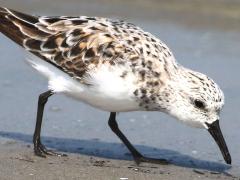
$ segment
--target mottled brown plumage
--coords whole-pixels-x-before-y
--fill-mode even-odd
[[[144,70],[152,71],[152,74],[146,73],[149,76],[160,73],[161,69],[152,69],[152,58],[159,58],[158,66],[162,68],[166,60],[171,54],[167,46],[150,34],[145,32],[138,27],[132,24],[121,21],[114,21],[110,19],[80,16],[81,17],[69,17],[65,16],[55,17],[40,17],[28,15],[4,8],[1,8],[0,14],[1,20],[0,31],[32,53],[53,64],[74,78],[80,80],[85,74],[89,70],[103,63],[118,64],[123,64],[127,63],[139,70],[139,63],[138,59],[142,59],[141,64],[146,64],[146,69]],[[142,80],[145,78],[145,73],[142,74]],[[163,57],[158,57],[160,53]]]

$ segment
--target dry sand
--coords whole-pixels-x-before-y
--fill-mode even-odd
[[[228,174],[188,168],[179,167],[174,165],[159,165],[143,163],[139,166],[135,165],[133,161],[107,159],[77,154],[70,154],[66,157],[57,157],[49,156],[46,158],[41,158],[34,155],[31,145],[25,144],[15,141],[10,140],[0,145],[0,179],[3,180],[63,180],[77,179],[92,180],[150,180],[163,179],[170,180],[180,179],[189,180],[202,179],[200,180],[209,179],[216,179],[220,180],[233,179],[239,179]]]

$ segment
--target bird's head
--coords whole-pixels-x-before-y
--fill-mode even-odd
[[[181,71],[174,80],[170,81],[166,89],[170,94],[167,105],[165,108],[167,113],[175,117],[186,124],[196,127],[201,128],[207,129],[215,140],[219,147],[222,153],[225,160],[228,164],[231,164],[231,157],[221,131],[219,124],[219,116],[222,108],[224,104],[224,95],[222,91],[216,83],[211,79],[205,75],[185,68],[181,68]]]

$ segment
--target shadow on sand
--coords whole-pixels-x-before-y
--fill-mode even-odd
[[[44,144],[49,148],[51,148],[61,152],[76,153],[93,156],[113,159],[130,160],[132,159],[130,154],[123,144],[119,143],[102,142],[96,139],[84,140],[73,139],[50,137],[43,137],[42,139]],[[211,171],[224,172],[232,167],[230,166],[216,162],[211,162],[194,158],[190,156],[182,154],[176,151],[165,149],[159,149],[143,145],[134,145],[141,153],[147,152],[147,154],[153,157],[159,157],[167,159],[173,164],[177,166],[206,170]],[[3,137],[20,141],[27,143],[32,143],[32,136],[27,134],[11,132],[0,131],[0,137]]]

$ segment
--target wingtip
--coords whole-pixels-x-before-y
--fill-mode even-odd
[[[0,7],[0,13],[6,13],[8,11],[5,9],[8,9],[4,7]]]
[[[22,42],[24,38],[24,36],[19,30],[19,29],[14,23],[11,19],[13,16],[10,9],[9,9],[5,7],[0,7],[0,33],[2,33],[20,45],[22,45]]]

